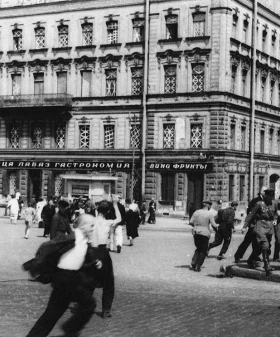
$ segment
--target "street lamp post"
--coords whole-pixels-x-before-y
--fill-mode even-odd
[[[134,175],[135,157],[135,138],[134,140],[132,136],[131,138],[132,154],[132,164],[131,177],[131,181],[130,196],[131,202],[133,202],[134,196],[133,189],[134,191]],[[135,126],[136,120],[135,111],[133,117],[129,114],[130,125],[131,135],[135,135]]]

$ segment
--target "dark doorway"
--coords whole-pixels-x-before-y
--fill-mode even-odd
[[[34,196],[36,200],[37,203],[39,199],[42,195],[42,178],[41,180],[42,172],[39,170],[30,170],[29,173],[29,201]]]
[[[187,207],[187,213],[189,212],[189,208],[191,203],[195,204],[194,205],[195,210],[200,209],[202,208],[203,194],[203,190],[204,174],[202,173],[188,173],[188,186]]]

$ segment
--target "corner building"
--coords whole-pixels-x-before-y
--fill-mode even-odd
[[[250,95],[251,77],[253,3],[249,0],[221,0],[149,1],[149,25],[145,21],[145,1],[131,0],[110,1],[106,0],[1,0],[0,8],[0,195],[12,194],[18,188],[26,201],[34,196],[64,195],[70,197],[85,195],[96,201],[103,193],[117,193],[127,198],[141,199],[142,142],[145,136],[145,199],[156,198],[159,212],[184,214],[192,201],[198,209],[203,198],[227,202],[238,200],[241,208],[246,208],[249,196],[249,176],[251,105]],[[272,1],[259,1],[258,11],[256,93],[254,191],[256,195],[263,184],[276,188],[276,197],[279,197],[280,111],[280,4]],[[148,29],[148,58],[145,54],[145,29]],[[147,124],[143,125],[143,104],[147,107]],[[148,85],[147,95],[142,96],[145,80]],[[144,65],[148,63],[148,77],[144,71]]]

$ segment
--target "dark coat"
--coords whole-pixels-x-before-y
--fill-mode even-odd
[[[218,211],[217,218],[215,221],[217,223],[221,225],[219,226],[223,226],[227,228],[228,229],[234,229],[234,225],[235,211],[232,207],[229,207],[225,209],[221,209]]]
[[[70,226],[70,222],[68,217],[67,214],[63,215],[58,211],[53,217],[53,218],[50,231],[50,238],[51,240],[59,236],[67,234],[65,233],[70,234],[72,231]]]

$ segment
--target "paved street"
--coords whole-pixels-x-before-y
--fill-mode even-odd
[[[107,337],[194,336],[245,336],[279,336],[280,316],[280,287],[278,283],[263,282],[235,277],[222,279],[215,277],[218,273],[221,264],[231,264],[234,251],[242,239],[240,234],[235,235],[225,261],[217,261],[215,257],[220,247],[212,250],[200,274],[189,270],[190,259],[194,249],[193,240],[188,226],[180,219],[159,218],[156,225],[144,225],[139,228],[140,237],[136,239],[134,247],[129,247],[127,239],[121,254],[111,253],[113,260],[116,279],[116,294],[112,311],[113,318],[106,320],[100,319],[101,303],[101,290],[96,291],[98,305],[96,314],[83,332],[82,337],[94,336]],[[51,287],[27,281],[28,275],[21,270],[21,264],[32,257],[38,245],[46,240],[42,235],[43,229],[32,228],[31,238],[27,240],[23,239],[24,229],[23,220],[16,225],[10,225],[7,218],[0,218],[0,250],[1,254],[0,295],[1,306],[0,313],[0,337],[24,337],[45,308]],[[69,311],[62,318],[50,336],[57,337],[62,335],[59,325],[68,317]]]

